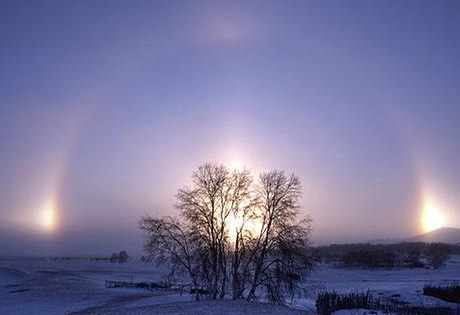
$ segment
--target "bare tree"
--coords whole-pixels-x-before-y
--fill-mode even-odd
[[[300,181],[295,175],[288,177],[283,172],[275,171],[260,175],[260,183],[254,184],[251,174],[246,170],[229,172],[224,166],[208,163],[201,166],[192,174],[192,186],[178,189],[176,207],[179,211],[179,218],[168,217],[164,218],[142,217],[140,221],[140,228],[145,232],[146,240],[145,251],[159,263],[167,262],[172,265],[174,271],[183,271],[189,275],[198,298],[198,291],[207,292],[211,299],[224,298],[228,287],[231,287],[232,299],[246,298],[253,301],[259,288],[265,288],[271,300],[280,303],[286,292],[292,295],[298,283],[304,279],[311,267],[310,260],[305,251],[310,230],[310,221],[306,219],[302,220],[298,218],[298,200],[300,196]]]
[[[179,190],[177,197],[177,207],[187,222],[196,240],[201,242],[206,248],[209,255],[210,271],[210,293],[212,299],[216,299],[218,291],[218,286],[220,275],[220,266],[222,258],[220,254],[223,226],[225,222],[224,218],[228,215],[225,211],[224,204],[227,200],[222,198],[227,189],[228,175],[228,171],[222,166],[208,163],[199,167],[197,171],[192,174],[193,184],[192,188],[187,187]]]
[[[109,260],[111,261],[109,262],[116,263],[114,262],[119,262],[119,257],[117,253],[113,253]]]
[[[247,299],[252,301],[255,297],[257,289],[261,286],[266,288],[272,301],[279,302],[281,298],[281,291],[283,284],[291,288],[296,282],[302,280],[311,268],[311,260],[305,252],[305,248],[308,244],[308,238],[311,220],[307,219],[299,220],[298,215],[299,206],[298,201],[301,194],[301,186],[299,178],[295,175],[287,176],[281,171],[273,171],[261,175],[257,190],[258,204],[257,214],[260,222],[259,234],[252,240],[251,248],[252,254],[248,263],[252,265],[252,279],[250,285],[250,289]]]
[[[246,259],[246,250],[245,246],[246,242],[251,236],[251,231],[247,227],[248,221],[254,218],[252,212],[255,202],[251,186],[253,181],[251,174],[246,170],[242,171],[234,171],[231,178],[232,185],[234,186],[231,198],[231,215],[234,224],[229,226],[228,237],[230,241],[227,242],[231,252],[231,268],[232,290],[232,298],[235,300],[241,298],[244,291],[245,273],[242,269],[244,260]]]
[[[120,251],[118,255],[118,259],[121,265],[124,265],[122,264],[127,262],[125,261],[127,261],[129,257],[126,251],[125,250],[121,250],[123,251]]]
[[[194,263],[194,259],[193,255],[196,250],[196,245],[192,243],[191,234],[187,228],[179,219],[172,217],[156,218],[146,215],[140,219],[139,224],[140,228],[145,232],[146,242],[144,246],[144,250],[149,256],[149,258],[153,259],[158,263],[170,263],[173,268],[171,268],[173,273],[179,273],[184,272],[188,274],[192,282],[192,286],[197,294],[195,299],[199,299],[198,290],[198,271]]]
[[[252,180],[247,170],[230,172],[222,165],[207,163],[200,167],[192,174],[193,186],[180,189],[177,195],[177,207],[193,232],[195,239],[205,246],[208,254],[210,267],[209,274],[209,287],[212,299],[217,298],[219,291],[219,297],[224,298],[228,278],[227,273],[229,240],[228,233],[230,215],[239,216],[248,211],[247,201]],[[237,245],[242,241],[238,240]]]

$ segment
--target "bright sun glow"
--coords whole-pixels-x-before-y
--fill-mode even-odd
[[[241,232],[246,235],[249,233],[255,235],[260,234],[261,224],[258,220],[253,219],[249,219],[244,222],[243,218],[239,216],[236,217],[232,212],[227,218],[228,234],[231,242],[234,243],[236,240],[237,234],[240,230],[243,224],[244,224],[243,228]]]
[[[41,211],[39,219],[39,223],[42,228],[49,232],[51,232],[55,230],[57,226],[57,216],[55,202],[52,200],[50,200]]]
[[[235,160],[230,161],[228,164],[228,168],[231,170],[233,170],[240,171],[244,169],[244,164],[240,161],[235,159]]]
[[[237,235],[237,231],[240,229],[243,222],[242,218],[238,216],[237,218],[234,214],[230,214],[228,218],[228,230],[230,239],[233,243],[236,239]]]
[[[445,218],[442,212],[440,212],[438,208],[434,206],[431,202],[427,202],[423,210],[422,217],[422,227],[425,232],[427,232],[443,227],[445,224]]]

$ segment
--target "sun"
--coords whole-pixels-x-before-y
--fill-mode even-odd
[[[54,200],[49,200],[46,204],[44,208],[42,210],[39,215],[39,224],[45,231],[50,232],[54,231],[56,229],[57,225],[57,213],[55,204]]]
[[[430,202],[429,203],[428,201],[424,207],[422,214],[422,227],[425,232],[427,232],[443,227],[445,224],[445,217],[441,211],[435,206]]]
[[[242,171],[245,167],[244,163],[241,161],[237,159],[234,159],[230,161],[227,166],[232,171]]]
[[[235,216],[232,212],[228,217],[228,233],[229,237],[232,242],[235,242],[239,229],[240,230],[243,223],[243,219],[239,216]]]
[[[231,242],[235,244],[238,233],[242,233],[244,235],[256,235],[261,232],[262,223],[256,218],[245,218],[241,215],[231,213],[227,218],[227,223],[226,223],[228,231],[228,236]]]

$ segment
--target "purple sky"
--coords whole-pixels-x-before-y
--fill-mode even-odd
[[[436,210],[444,225],[460,227],[460,3],[456,1],[131,1],[30,1],[0,1],[0,254],[106,254],[123,249],[139,253],[142,243],[136,220],[145,213],[171,214],[177,188],[187,184],[193,168],[208,160],[231,165],[245,165],[255,173],[275,169],[294,172],[302,178],[304,211],[314,217],[314,242],[319,243],[405,237],[422,232],[420,218],[427,203]],[[52,203],[59,222],[52,231],[43,228],[43,210]]]

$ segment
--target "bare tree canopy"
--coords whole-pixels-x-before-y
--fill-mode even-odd
[[[256,291],[259,286],[264,286],[269,294],[270,299],[277,302],[282,296],[280,291],[285,284],[291,291],[296,280],[301,280],[307,274],[311,267],[310,258],[304,253],[308,243],[308,237],[310,230],[310,222],[309,218],[301,220],[297,218],[299,209],[298,200],[301,194],[301,188],[300,179],[294,175],[287,176],[281,171],[272,171],[261,175],[256,190],[258,205],[256,213],[260,226],[257,236],[252,239],[253,244],[250,248],[252,252],[250,262],[252,266],[252,278],[248,300],[254,299]]]
[[[283,171],[273,171],[262,174],[256,183],[248,170],[228,170],[225,166],[207,163],[198,168],[192,175],[192,186],[179,189],[176,198],[177,217],[156,218],[147,215],[141,218],[139,224],[145,235],[146,241],[144,248],[149,257],[160,263],[169,263],[172,273],[182,272],[188,275],[195,292],[206,292],[210,299],[224,298],[230,288],[232,298],[254,300],[259,293],[265,292],[272,302],[282,303],[288,295],[292,297],[300,282],[306,278],[312,266],[310,257],[306,254],[311,223],[309,217],[299,218],[299,199],[301,195],[300,179],[294,175],[287,176]]]

